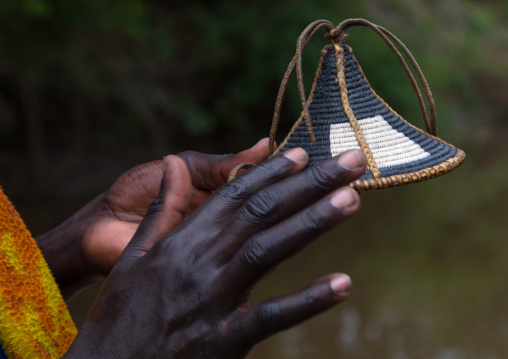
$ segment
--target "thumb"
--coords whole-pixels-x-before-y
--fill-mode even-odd
[[[231,170],[240,164],[245,163],[253,163],[258,164],[269,157],[268,139],[264,138],[252,147],[237,154],[217,155],[204,154],[196,152],[188,151],[178,154],[185,162],[191,177],[192,184],[197,188],[211,191],[216,189],[226,183]]]
[[[183,160],[177,156],[171,155],[163,158],[164,170],[160,192],[151,204],[146,214],[134,236],[126,248],[120,260],[124,257],[133,257],[137,258],[142,256],[158,241],[184,221],[187,212],[191,202],[191,181],[189,173]]]

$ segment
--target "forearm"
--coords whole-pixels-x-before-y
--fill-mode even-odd
[[[104,194],[101,194],[57,227],[47,233],[37,236],[35,239],[56,281],[67,298],[69,296],[83,286],[91,283],[97,278],[84,256],[82,248],[82,240],[88,226],[97,214],[98,209],[104,198]]]

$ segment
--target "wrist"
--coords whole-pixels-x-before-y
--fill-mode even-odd
[[[101,194],[78,211],[57,227],[47,233],[37,236],[35,239],[56,281],[61,289],[65,292],[67,288],[73,288],[72,291],[77,290],[76,283],[84,285],[95,281],[98,276],[86,257],[84,253],[82,244],[88,228],[96,219],[102,207],[104,201],[105,195]]]

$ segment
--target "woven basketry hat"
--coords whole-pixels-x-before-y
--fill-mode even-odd
[[[270,153],[274,155],[279,152],[298,147],[304,148],[309,153],[309,165],[314,165],[326,159],[350,149],[361,149],[368,159],[368,167],[364,175],[350,185],[358,190],[380,189],[425,181],[443,175],[460,166],[466,157],[464,152],[436,137],[436,113],[433,98],[422,71],[409,51],[403,43],[387,30],[364,19],[349,19],[335,27],[330,22],[323,20],[313,22],[305,29],[298,40],[296,54],[289,65],[280,87],[276,103],[270,137]],[[407,122],[376,94],[369,84],[351,48],[343,43],[349,39],[345,31],[352,26],[365,26],[374,30],[391,48],[404,68],[416,93],[426,128],[425,132]],[[281,106],[290,76],[296,70],[303,111],[288,135],[277,149],[274,148],[274,140],[279,121]],[[301,54],[312,36],[323,27],[328,31],[325,37],[331,41],[321,52],[321,57],[310,95],[306,97],[302,79]],[[426,96],[430,114],[430,118],[421,92],[412,72],[394,43],[404,52],[418,75]]]

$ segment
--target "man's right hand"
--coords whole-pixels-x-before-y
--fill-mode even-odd
[[[254,307],[249,306],[249,293],[259,279],[278,264],[302,249],[320,235],[342,222],[357,211],[360,205],[359,195],[347,185],[365,172],[366,160],[361,151],[351,151],[305,170],[309,156],[301,149],[294,149],[265,162],[218,189],[192,216],[169,233],[161,233],[160,229],[172,209],[167,200],[173,196],[168,176],[164,176],[160,193],[150,207],[138,230],[106,280],[81,330],[64,358],[231,358],[243,358],[256,343],[277,332],[293,326],[339,303],[348,296],[351,283],[347,275],[331,274],[294,293],[268,300]],[[174,157],[170,166],[186,166],[181,159]]]

